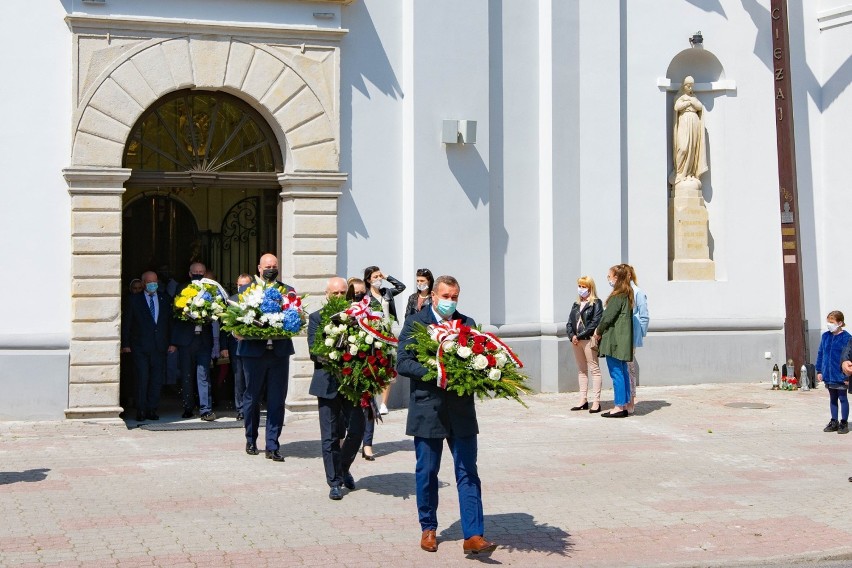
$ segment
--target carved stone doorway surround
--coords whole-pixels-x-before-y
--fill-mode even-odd
[[[114,418],[122,411],[119,402],[120,297],[122,194],[131,170],[122,167],[126,138],[138,118],[156,99],[172,91],[189,88],[227,91],[245,100],[262,113],[277,136],[284,153],[284,172],[279,177],[282,188],[279,216],[282,277],[303,293],[321,296],[325,280],[337,272],[337,201],[347,176],[339,171],[339,114],[340,41],[346,29],[311,29],[283,26],[231,26],[214,22],[170,22],[162,20],[72,15],[65,17],[74,35],[74,105],[71,164],[63,171],[71,197],[72,285],[72,329],[67,418]],[[300,339],[291,369],[291,385],[288,403],[292,409],[308,408],[307,385],[311,374],[305,341]]]

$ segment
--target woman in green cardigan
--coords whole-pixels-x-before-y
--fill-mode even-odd
[[[607,413],[601,413],[603,417],[621,418],[629,416],[626,407],[630,399],[630,386],[627,362],[632,360],[633,344],[633,323],[632,319],[633,303],[633,293],[630,283],[630,270],[622,264],[613,267],[609,270],[607,281],[613,289],[606,301],[604,311],[595,333],[599,346],[599,355],[606,357],[607,366],[613,383],[614,393],[614,407]]]

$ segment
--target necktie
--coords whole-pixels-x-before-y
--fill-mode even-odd
[[[156,316],[155,307],[152,295],[148,295],[148,302],[151,315],[155,322],[156,322]]]

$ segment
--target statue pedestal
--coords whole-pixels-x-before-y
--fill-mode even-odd
[[[715,264],[709,257],[708,235],[708,214],[702,194],[700,181],[693,178],[678,183],[673,190],[673,197],[669,199],[669,208],[671,219],[672,232],[670,236],[670,249],[672,253],[671,280],[715,280]]]

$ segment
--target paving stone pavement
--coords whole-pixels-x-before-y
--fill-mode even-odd
[[[0,424],[0,566],[125,567],[452,566],[482,563],[521,566],[749,566],[765,563],[780,565],[814,559],[852,559],[852,532],[847,511],[852,493],[852,436],[821,432],[829,417],[827,391],[772,392],[766,384],[731,384],[678,387],[640,387],[636,416],[618,420],[568,410],[577,403],[577,394],[549,394],[527,397],[528,409],[508,400],[478,403],[480,475],[482,479],[487,537],[501,544],[489,559],[467,559],[463,556],[451,456],[444,453],[437,553],[421,552],[414,494],[414,457],[411,439],[404,435],[406,411],[392,411],[377,428],[374,463],[357,458],[352,471],[359,486],[340,501],[329,501],[321,461],[316,418],[289,419],[282,436],[283,464],[245,453],[241,429],[150,432],[115,423],[77,421]],[[767,403],[768,409],[747,409],[727,407],[730,402]]]

